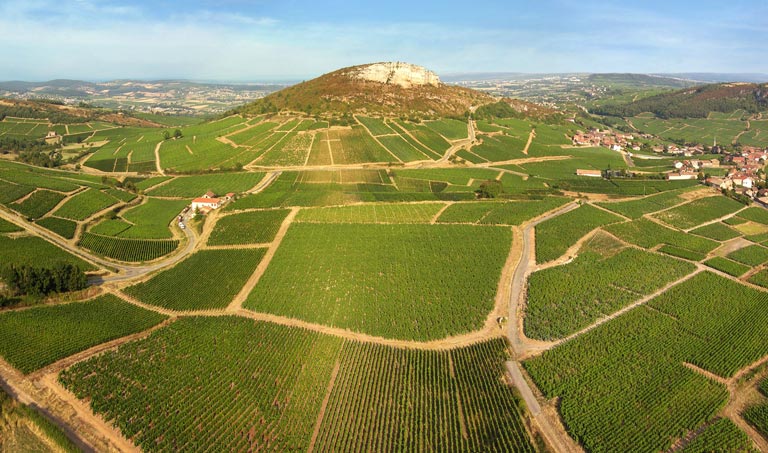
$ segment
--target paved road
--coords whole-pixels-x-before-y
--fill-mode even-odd
[[[535,263],[535,258],[532,251],[531,242],[535,239],[534,234],[534,229],[536,225],[580,207],[575,203],[571,203],[527,225],[522,232],[522,248],[521,257],[514,274],[511,286],[510,297],[508,329],[508,337],[514,352],[518,357],[524,355],[528,350],[533,348],[519,329],[518,318],[518,308],[523,296],[525,287],[526,279],[531,263]]]

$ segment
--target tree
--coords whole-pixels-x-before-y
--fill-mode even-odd
[[[174,138],[178,139],[183,137],[182,131],[180,129],[176,129],[174,132]]]
[[[500,181],[492,180],[488,180],[483,182],[475,192],[476,196],[479,198],[495,198],[503,193],[503,187]]]
[[[171,137],[171,135],[169,131],[167,129],[163,134],[164,140],[169,140]]]

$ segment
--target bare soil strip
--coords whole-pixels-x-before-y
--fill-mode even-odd
[[[327,390],[321,405],[311,439],[307,452],[312,453],[316,442],[329,401],[340,366],[340,361],[337,359],[335,363],[327,389]]]

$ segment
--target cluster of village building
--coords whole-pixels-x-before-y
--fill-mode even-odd
[[[724,160],[729,166],[727,174],[722,177],[711,177],[707,179],[707,183],[712,186],[727,190],[736,190],[745,195],[751,198],[763,198],[768,196],[768,190],[759,188],[758,183],[765,181],[765,167],[768,160],[768,150],[754,147],[742,146],[740,152],[726,154]]]
[[[579,146],[604,147],[617,151],[629,150],[638,151],[642,150],[640,144],[635,142],[636,138],[633,134],[620,133],[608,130],[592,129],[587,132],[578,131],[574,136],[572,140],[574,145]],[[644,138],[653,138],[646,134],[639,134],[638,136]]]
[[[768,161],[768,149],[746,146],[741,146],[738,151],[726,152],[714,142],[713,147],[708,149],[703,145],[680,146],[672,144],[656,145],[650,148],[657,154],[674,155],[689,159],[674,161],[674,169],[666,173],[667,180],[688,180],[701,179],[708,169],[727,167],[726,173],[722,176],[707,177],[706,183],[714,187],[726,190],[734,190],[752,199],[768,197],[768,190],[759,188],[765,180],[765,168]],[[574,145],[579,146],[605,147],[632,156],[632,151],[638,152],[642,149],[639,139],[652,139],[656,137],[646,134],[630,134],[606,130],[592,129],[587,132],[577,132],[572,139]],[[579,176],[596,177],[603,177],[605,173],[599,170],[580,169],[575,173]],[[723,158],[694,158],[708,153],[721,154]]]

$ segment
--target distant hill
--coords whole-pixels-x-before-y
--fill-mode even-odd
[[[0,121],[7,116],[12,117],[48,119],[52,123],[80,123],[98,120],[124,126],[151,127],[163,127],[162,125],[148,120],[121,113],[97,108],[90,108],[69,106],[54,102],[40,101],[29,101],[0,98]]]
[[[395,116],[410,116],[461,117],[473,106],[493,102],[493,97],[475,90],[443,84],[435,73],[422,67],[406,63],[385,62],[349,67],[338,70],[284,89],[236,109],[235,112],[243,114],[258,114],[281,111],[296,111],[312,115],[331,116],[359,113]]]
[[[540,120],[553,118],[561,116],[559,111],[541,105],[516,99],[504,98],[497,102],[484,105],[477,109],[474,116],[477,119],[506,118],[532,118]]]
[[[741,109],[751,113],[757,113],[768,109],[768,84],[732,83],[707,85],[651,96],[632,102],[624,104],[613,104],[596,107],[592,109],[592,113],[609,116],[629,117],[648,112],[662,118],[704,118],[711,112],[729,113]]]
[[[658,75],[635,74],[629,73],[604,73],[602,74],[592,74],[587,77],[587,81],[596,85],[625,86],[632,89],[655,88],[685,88],[692,87],[699,84],[691,80]]]

